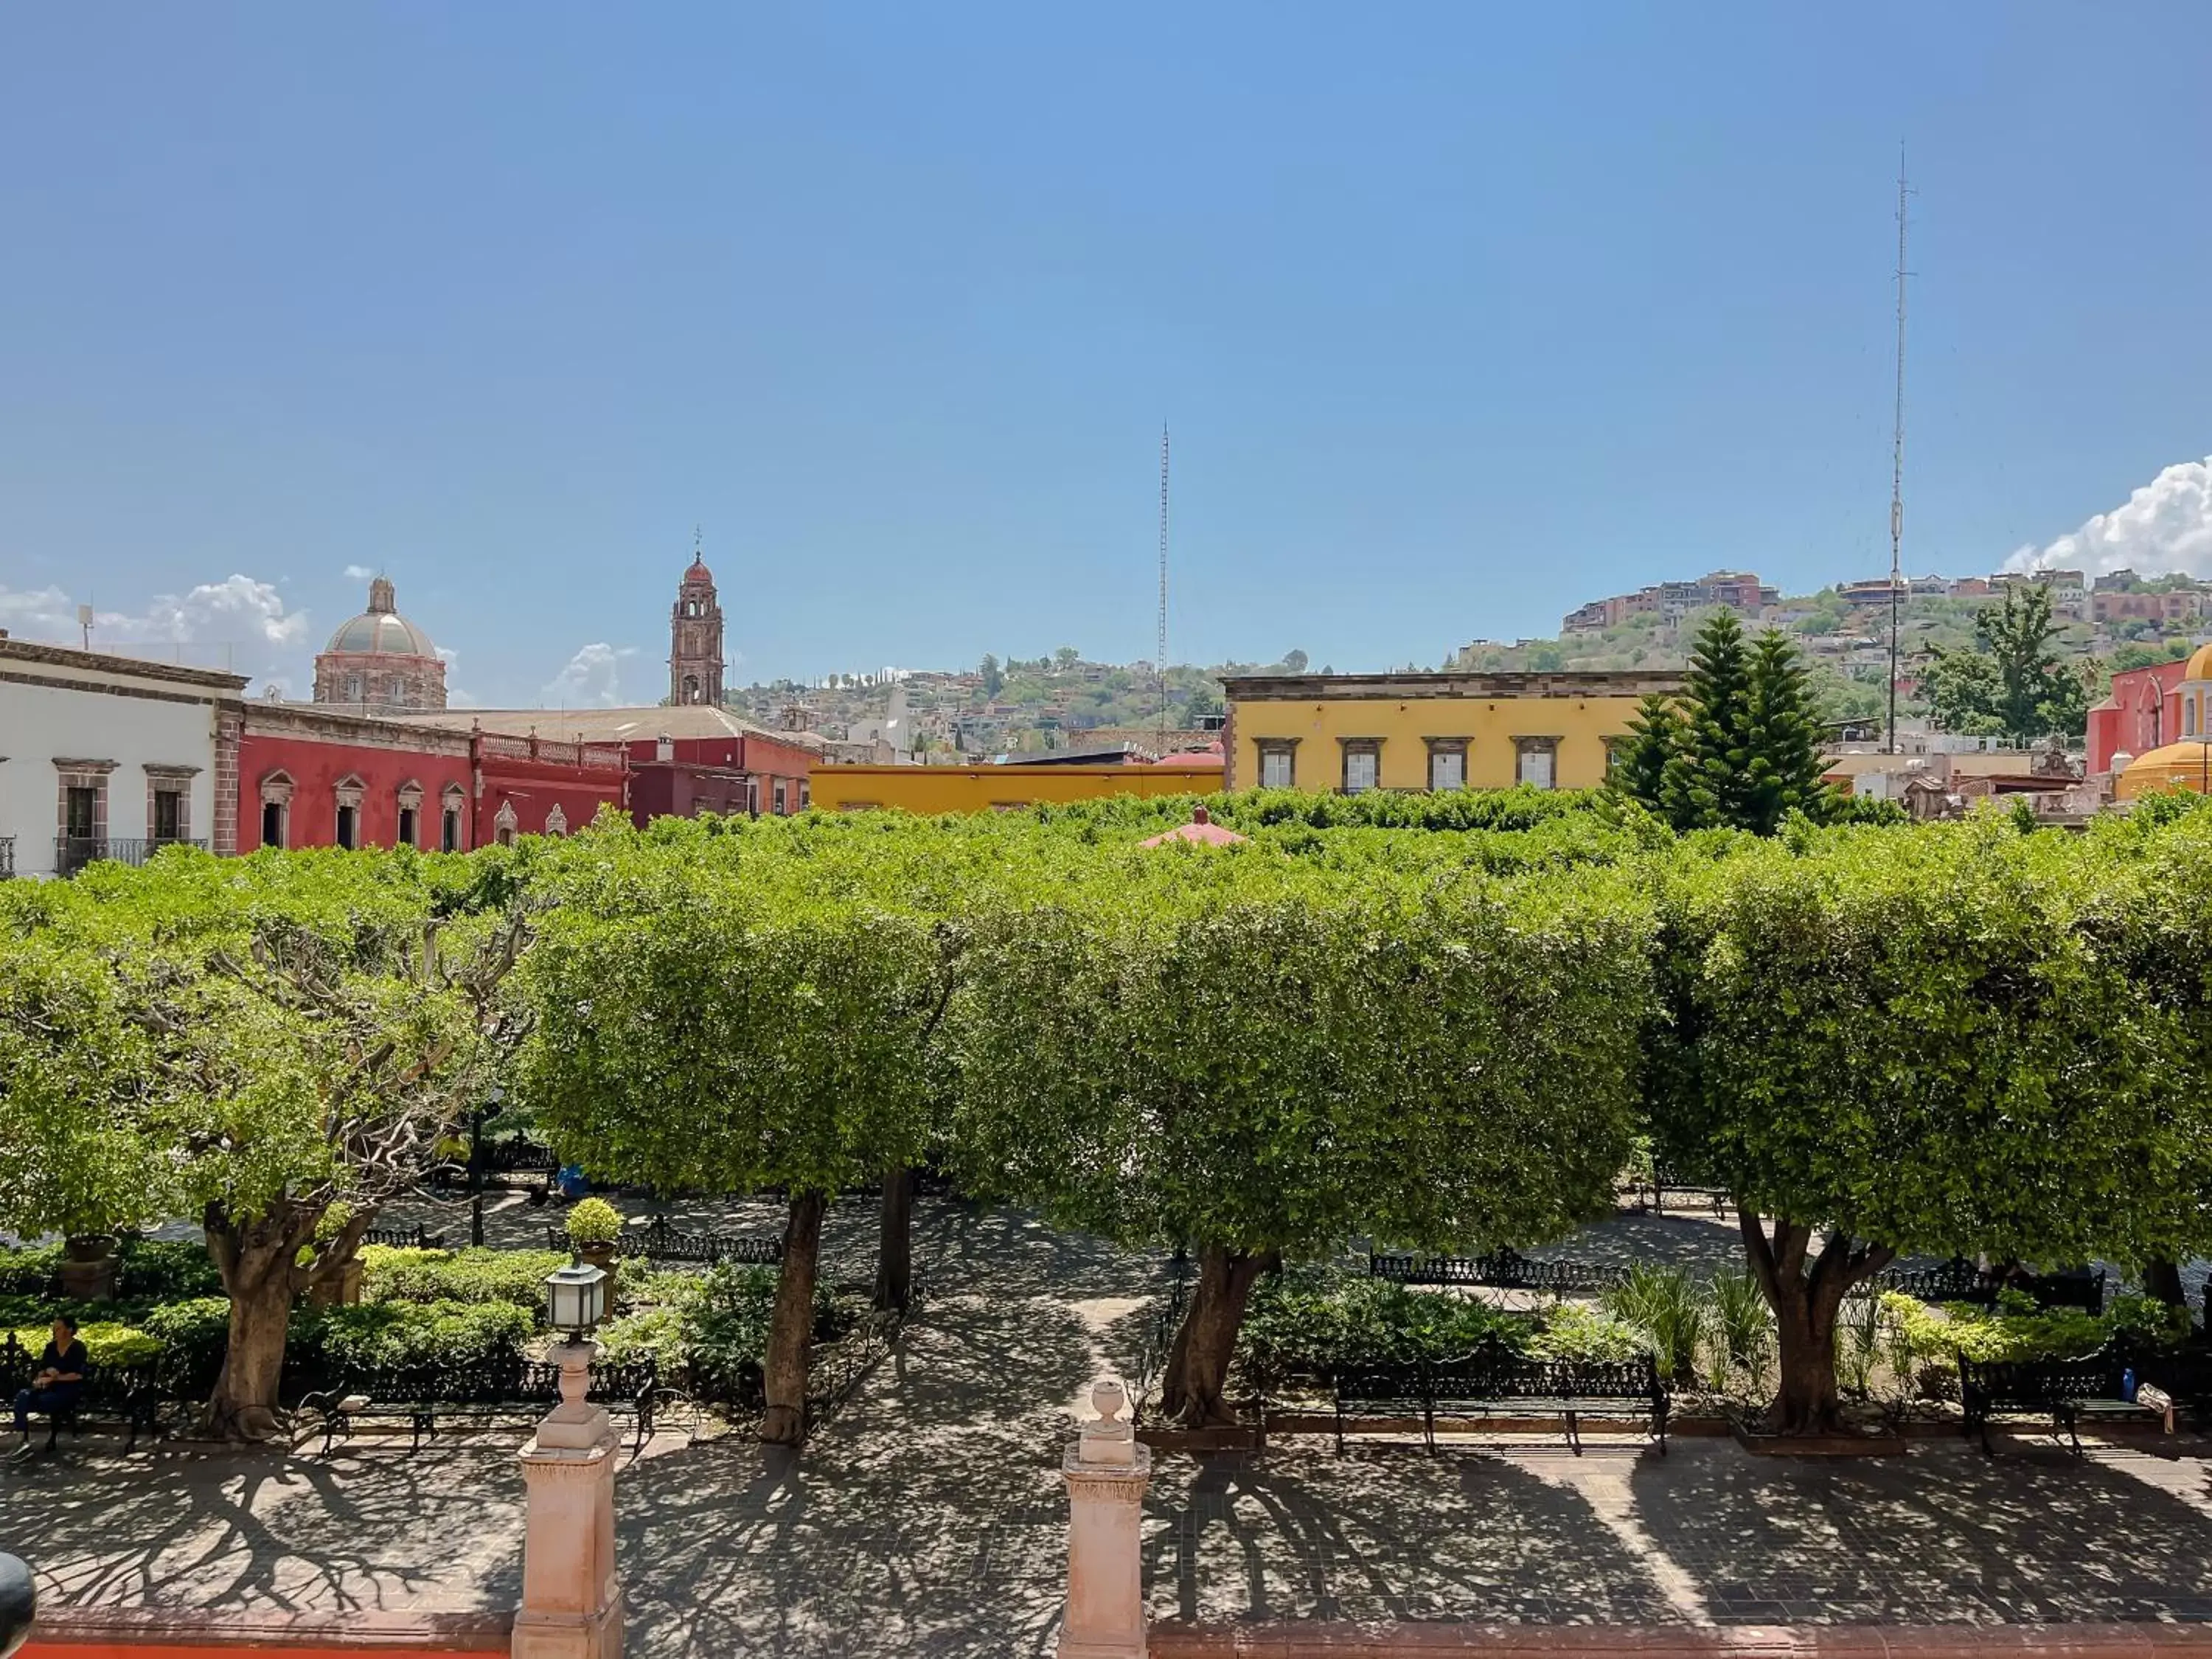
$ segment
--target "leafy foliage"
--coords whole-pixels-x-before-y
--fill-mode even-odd
[[[501,1303],[540,1316],[545,1305],[545,1279],[569,1261],[567,1254],[559,1251],[470,1249],[452,1251],[368,1246],[359,1252],[364,1269],[362,1292],[365,1301]]]
[[[594,1196],[582,1199],[572,1207],[567,1218],[566,1231],[573,1245],[580,1249],[611,1245],[618,1239],[624,1219],[605,1199]]]
[[[2001,606],[1985,606],[1975,618],[1973,653],[1937,651],[1923,678],[1933,718],[1946,731],[1999,734],[2022,746],[2047,733],[2075,734],[2085,729],[2089,683],[2078,665],[2066,663],[2051,643],[2062,631],[2052,616],[2050,589],[2039,582],[2008,586]]]

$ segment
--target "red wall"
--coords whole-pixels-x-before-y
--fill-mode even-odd
[[[290,775],[294,787],[289,814],[288,844],[295,848],[337,845],[337,784],[351,775],[363,783],[358,845],[386,848],[398,843],[398,788],[410,782],[421,786],[424,795],[418,823],[418,843],[433,850],[438,846],[442,793],[450,783],[469,790],[471,772],[465,753],[444,755],[412,750],[321,742],[256,733],[249,729],[241,738],[240,749],[238,850],[244,854],[261,847],[263,779],[278,769]]]
[[[2114,673],[2112,696],[2089,711],[2087,728],[2087,770],[2091,775],[2110,771],[2112,756],[2122,751],[2136,757],[2182,736],[2178,689],[2187,663],[2179,660]]]
[[[518,834],[542,834],[547,818],[557,802],[571,834],[589,825],[603,805],[624,809],[626,774],[595,768],[586,769],[551,763],[488,758],[483,764],[483,794],[477,803],[476,845],[490,845],[495,839],[496,820],[503,802],[514,805]]]

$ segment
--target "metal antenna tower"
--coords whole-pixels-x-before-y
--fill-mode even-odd
[[[1900,144],[1897,224],[1895,385],[1893,418],[1893,481],[1890,525],[1893,550],[1888,665],[1887,753],[1898,754],[1897,688],[1904,580],[1901,569],[1903,428],[1906,299],[1907,185],[1904,147]]]
[[[1161,449],[1158,616],[1156,652],[1156,672],[1158,686],[1158,747],[1164,753],[1169,716],[1167,674],[1168,629],[1168,571],[1170,524],[1170,436],[1168,425],[1164,422]]]

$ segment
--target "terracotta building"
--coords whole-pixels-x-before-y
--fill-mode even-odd
[[[305,706],[248,702],[239,712],[237,851],[248,854],[263,847],[388,848],[407,844],[425,850],[464,851],[486,845],[511,843],[520,834],[563,834],[588,823],[603,806],[629,810],[627,757],[619,747],[548,740]]]
[[[723,618],[711,572],[697,552],[683,576],[672,612],[671,687],[670,703],[681,706],[720,706],[724,697]]]
[[[396,611],[394,584],[380,575],[371,581],[367,611],[342,624],[315,662],[313,701],[319,704],[343,704],[365,713],[417,709],[444,709],[447,705],[444,664],[426,633]]]
[[[2188,664],[2179,660],[2114,672],[2109,696],[2087,712],[2087,771],[2093,775],[2112,772],[2115,756],[2141,757],[2184,736],[2179,690]]]

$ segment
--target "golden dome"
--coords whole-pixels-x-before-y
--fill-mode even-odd
[[[2113,782],[2115,799],[2130,800],[2142,794],[2178,786],[2203,794],[2212,792],[2212,741],[2186,740],[2155,747],[2132,760]],[[2199,657],[2212,650],[2212,645],[2199,651]]]
[[[2212,642],[2198,647],[2189,658],[2182,678],[2186,681],[2212,679]]]

